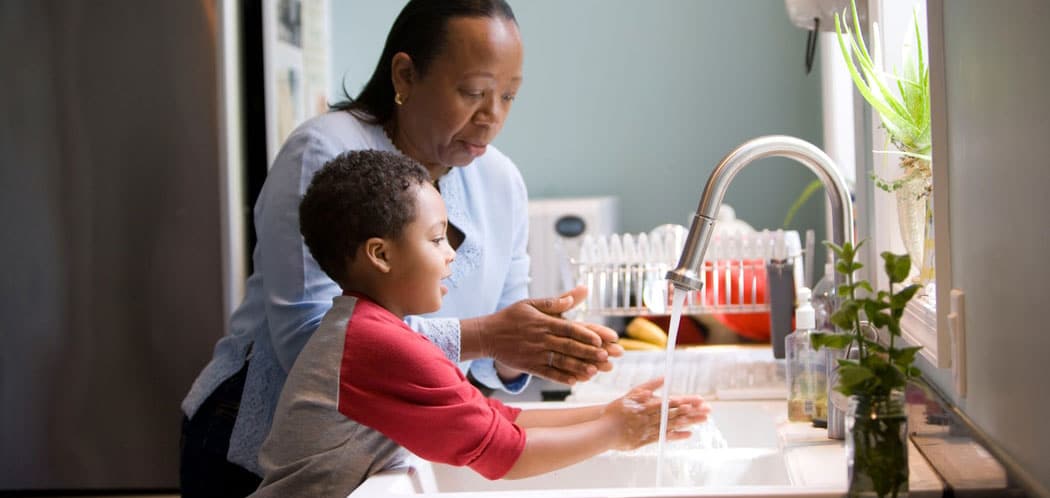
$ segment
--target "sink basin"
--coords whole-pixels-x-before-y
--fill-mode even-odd
[[[381,472],[368,479],[350,497],[355,498],[372,498],[411,495],[439,495],[443,497],[591,497],[696,496],[841,496],[844,487],[845,465],[840,442],[827,441],[822,430],[786,422],[786,404],[782,401],[711,401],[712,420],[696,427],[690,439],[669,443],[665,451],[663,487],[655,487],[657,444],[629,452],[610,451],[561,470],[528,479],[489,481],[467,468],[430,463],[413,457],[405,468]],[[782,433],[785,426],[795,426],[793,440],[800,441],[799,431],[812,431],[809,446],[823,446],[832,459],[830,473],[841,477],[830,482],[800,483],[785,452]],[[574,406],[573,403],[522,403],[517,405],[527,410]]]
[[[690,439],[669,443],[665,452],[663,484],[669,486],[790,485],[782,456],[777,447],[776,418],[785,411],[781,402],[711,402],[713,416],[710,422],[696,426]],[[429,464],[420,468],[418,479],[423,492],[453,492],[591,489],[598,485],[605,488],[654,487],[657,462],[657,445],[653,444],[630,452],[610,451],[569,467],[543,475],[525,479],[489,481],[467,468],[438,464]],[[549,408],[551,403],[542,403],[522,408]]]
[[[641,454],[609,452],[569,467],[543,475],[526,479],[489,481],[467,468],[438,464],[432,465],[430,475],[424,472],[419,473],[419,486],[423,492],[448,493],[543,490],[566,490],[602,488],[628,488],[651,487],[655,485],[656,453]],[[668,486],[697,486],[790,485],[782,457],[775,448],[726,448],[714,450],[675,450],[666,452],[664,484]]]
[[[381,472],[370,477],[349,496],[353,498],[394,498],[409,495],[449,498],[618,498],[667,497],[843,497],[847,489],[847,464],[842,440],[828,440],[826,429],[814,428],[808,423],[788,423],[782,367],[773,359],[770,347],[704,346],[695,349],[677,349],[672,393],[696,393],[705,396],[712,409],[709,422],[694,427],[691,439],[666,444],[662,486],[656,487],[657,447],[656,443],[630,452],[610,451],[558,471],[527,479],[490,481],[465,468],[431,463],[411,456],[402,467]],[[591,382],[575,385],[568,402],[514,402],[512,398],[502,398],[506,403],[526,409],[550,409],[603,403],[622,395],[630,387],[661,373],[665,352],[629,352],[617,360],[615,370],[597,375]],[[909,442],[910,497],[929,498],[943,496],[943,483],[914,445]]]

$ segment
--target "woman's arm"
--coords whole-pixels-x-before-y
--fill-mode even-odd
[[[623,351],[619,346],[602,347],[617,342],[616,332],[605,327],[568,322],[559,316],[585,299],[586,289],[578,288],[564,295],[567,299],[560,301],[552,296],[542,296],[550,299],[528,299],[529,272],[530,260],[528,253],[529,207],[527,188],[519,170],[509,158],[494,148],[482,158],[484,169],[475,169],[471,185],[478,197],[474,209],[486,208],[476,217],[488,219],[495,229],[490,233],[493,237],[483,242],[509,257],[498,273],[502,280],[494,314],[461,321],[461,354],[463,359],[492,358],[500,378],[505,381],[525,372],[566,383],[590,379],[596,372],[612,368],[607,362],[608,355],[617,356]],[[488,363],[488,372],[471,371],[477,379],[489,386],[495,379],[491,371],[492,363]]]
[[[269,173],[255,208],[254,217],[258,242],[254,257],[255,271],[251,278],[261,279],[264,296],[261,309],[254,307],[249,309],[250,314],[264,312],[276,358],[285,372],[290,370],[297,356],[332,304],[332,299],[343,291],[323,272],[304,244],[299,228],[298,208],[305,186],[322,165],[337,154],[335,147],[312,128],[304,128],[291,136],[281,149]],[[247,319],[257,320],[256,315]]]
[[[621,356],[624,350],[616,343],[617,334],[605,326],[575,322],[561,318],[560,314],[572,308],[586,297],[586,288],[578,287],[558,298],[534,299],[521,300],[491,315],[461,320],[461,354],[463,359],[489,357],[510,368],[535,374],[559,382],[570,384],[593,377],[597,372],[610,370],[609,356]]]

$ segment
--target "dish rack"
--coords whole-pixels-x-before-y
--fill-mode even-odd
[[[675,350],[676,359],[667,389],[671,395],[697,394],[709,398],[724,400],[753,399],[786,399],[786,382],[783,362],[777,362],[769,346],[707,346],[699,348],[683,348]],[[609,360],[615,365],[610,371],[598,373],[592,380],[573,385],[568,400],[587,403],[607,402],[619,397],[636,385],[663,374],[667,354],[663,351],[632,351],[623,356]]]
[[[664,225],[648,233],[585,236],[576,255],[569,258],[578,285],[585,285],[589,290],[588,298],[579,309],[581,314],[591,316],[670,315],[674,288],[665,278],[668,271],[676,267],[686,239],[686,229],[678,225]],[[801,242],[797,231],[764,231],[760,232],[717,234],[711,239],[703,264],[704,289],[687,292],[683,312],[687,314],[714,313],[759,313],[771,311],[771,279],[781,277],[788,278],[792,298],[785,305],[790,309],[794,304],[794,289],[803,283],[803,267]]]

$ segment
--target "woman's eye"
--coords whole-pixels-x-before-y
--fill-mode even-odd
[[[462,93],[466,96],[472,98],[482,98],[484,95],[484,91],[479,91],[463,90]]]
[[[439,237],[437,238],[432,240],[432,241],[435,245],[439,245],[446,240],[446,237]]]

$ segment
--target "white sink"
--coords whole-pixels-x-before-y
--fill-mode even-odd
[[[666,497],[844,497],[847,487],[846,456],[842,441],[828,440],[826,429],[813,428],[809,423],[788,423],[782,367],[773,357],[770,347],[706,346],[698,348],[677,350],[671,393],[701,393],[712,406],[711,421],[696,427],[692,438],[666,445],[662,486],[656,488],[657,447],[656,443],[632,452],[607,452],[570,467],[529,479],[488,481],[467,468],[436,464],[412,457],[403,468],[381,472],[369,478],[351,494],[350,498],[392,498],[415,494],[448,498],[613,498]],[[526,409],[548,409],[606,402],[623,394],[631,387],[662,373],[665,352],[631,352],[616,360],[616,368],[574,388],[569,402],[503,402]],[[941,497],[944,485],[915,447],[909,443],[910,496],[914,498]]]
[[[711,401],[713,422],[698,426],[693,438],[668,444],[665,454],[663,487],[655,487],[657,445],[653,444],[632,452],[607,452],[567,468],[528,479],[490,481],[465,468],[431,463],[415,458],[409,461],[407,468],[379,473],[368,479],[350,497],[355,498],[373,498],[412,495],[439,495],[443,497],[592,497],[701,496],[841,496],[845,486],[845,462],[840,442],[826,440],[823,430],[810,428],[804,424],[786,424],[786,403],[782,401]],[[790,428],[792,444],[801,444],[807,448],[823,447],[822,465],[832,466],[817,474],[837,476],[814,483],[801,483],[784,447],[784,427]],[[526,409],[541,409],[573,405],[569,403],[523,403],[516,405]]]
[[[431,466],[432,475],[428,476],[425,471],[419,473],[419,486],[424,492],[453,493],[505,491],[509,492],[549,490],[587,490],[597,488],[641,488],[655,486],[656,454],[630,454],[610,452],[569,467],[540,476],[525,479],[489,481],[467,468],[439,464]],[[790,485],[782,458],[775,448],[732,448],[715,450],[682,450],[668,451],[666,455],[664,484],[670,486],[715,486],[724,487],[746,485]],[[511,492],[507,496],[520,494]]]

